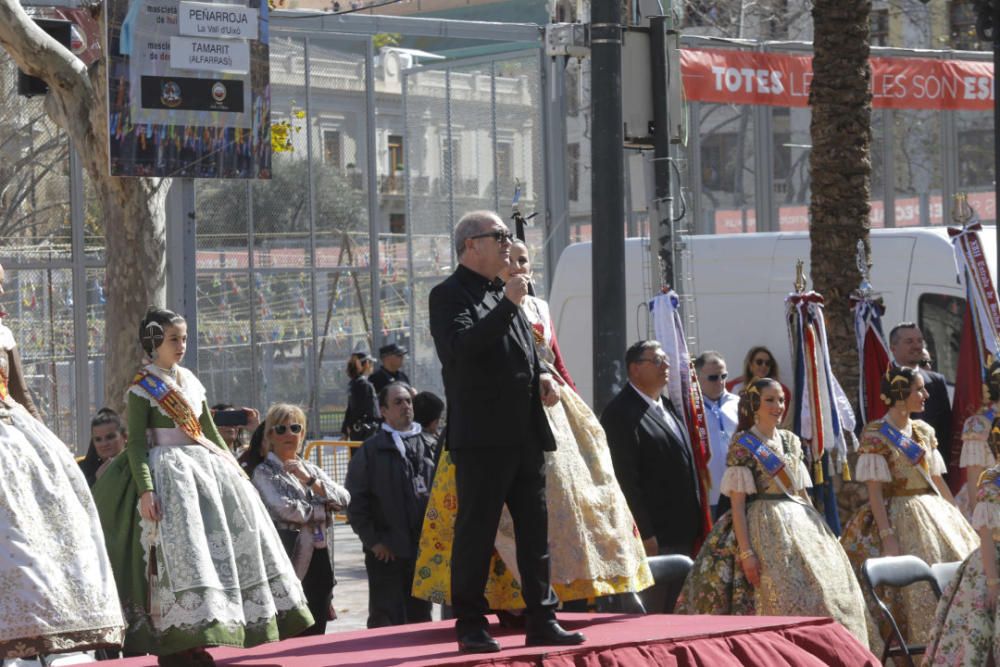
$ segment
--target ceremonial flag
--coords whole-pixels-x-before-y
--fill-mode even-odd
[[[1000,357],[1000,307],[979,234],[982,227],[974,210],[965,203],[961,228],[948,228],[955,254],[956,268],[966,287],[967,305],[963,326],[952,411],[953,433],[947,469],[959,473],[949,476],[950,486],[958,489],[962,482],[960,470],[957,466],[957,457],[961,450],[961,426],[966,418],[978,409],[984,401],[982,386],[984,382],[988,356]]]
[[[959,356],[956,371],[952,409],[952,419],[951,440],[947,464],[949,486],[953,493],[957,493],[966,481],[964,471],[959,465],[962,443],[962,426],[967,418],[977,411],[984,401],[982,385],[983,377],[984,361],[980,359],[978,337],[974,327],[971,303],[967,303],[964,314],[959,345]]]
[[[669,359],[672,370],[667,387],[668,396],[684,421],[689,438],[700,485],[700,501],[702,516],[702,532],[694,550],[695,554],[712,526],[710,502],[710,492],[713,482],[708,466],[711,454],[701,392],[688,350],[679,310],[679,297],[672,290],[654,297],[648,304],[653,318],[655,335]]]
[[[840,521],[831,481],[831,460],[846,472],[848,439],[852,442],[855,419],[846,395],[833,374],[830,364],[823,311],[823,297],[817,293],[800,291],[790,294],[786,299],[786,310],[795,377],[792,412],[794,432],[809,443],[808,457],[812,466],[814,488],[813,493],[822,500],[827,523],[836,535],[840,535]]]
[[[867,258],[863,241],[858,240],[857,265],[862,277],[861,286],[851,294],[852,309],[854,313],[854,326],[859,359],[859,404],[861,423],[866,423],[882,417],[887,411],[888,407],[881,399],[881,383],[883,375],[890,362],[889,349],[884,334],[881,318],[885,311],[881,298],[874,293],[869,277]]]

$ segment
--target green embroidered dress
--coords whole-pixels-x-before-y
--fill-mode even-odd
[[[93,489],[102,522],[128,628],[124,650],[164,655],[196,647],[221,645],[247,647],[296,635],[314,623],[301,587],[272,522],[253,487],[228,452],[211,419],[203,386],[191,372],[178,366],[175,380],[152,364],[145,369],[179,392],[192,408],[207,439],[219,446],[217,452],[185,435],[147,392],[135,383],[128,392],[128,443],[126,455],[117,457]],[[155,490],[162,506],[162,519],[157,525],[138,518],[138,499],[146,490]],[[150,553],[155,557],[155,568],[150,568]]]

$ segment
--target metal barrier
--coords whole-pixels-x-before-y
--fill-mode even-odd
[[[302,458],[316,465],[329,475],[331,479],[339,484],[343,485],[346,477],[348,463],[354,449],[360,448],[363,443],[356,441],[326,440],[314,440],[306,443]],[[346,513],[339,513],[334,517],[337,521],[347,521]]]

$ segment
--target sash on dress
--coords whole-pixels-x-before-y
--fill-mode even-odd
[[[159,406],[183,433],[196,443],[206,448],[214,454],[220,456],[234,465],[236,469],[240,471],[242,477],[246,477],[246,473],[232,456],[224,452],[204,435],[199,421],[192,407],[177,387],[152,373],[144,370],[137,374],[133,383],[141,388],[156,401]]]
[[[936,494],[941,495],[931,479],[929,473],[929,465],[926,459],[927,450],[922,447],[919,443],[904,434],[884,419],[879,429],[879,433],[885,437],[889,442],[918,472],[924,480]]]
[[[800,498],[793,494],[794,484],[788,473],[784,459],[753,433],[746,431],[736,442],[742,446],[759,462],[765,471],[775,482],[784,494],[791,500],[805,504]]]

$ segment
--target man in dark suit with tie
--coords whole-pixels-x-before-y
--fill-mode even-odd
[[[663,398],[662,392],[669,379],[669,360],[657,341],[638,341],[627,350],[625,359],[629,381],[607,406],[600,420],[606,432],[615,472],[643,540],[647,555],[678,554],[693,556],[694,547],[702,528],[701,500],[694,458],[682,420],[677,417],[669,400]],[[680,592],[662,590],[653,607],[658,611],[664,597],[671,601]]]
[[[924,413],[912,415],[925,421],[934,429],[938,444],[938,449],[951,471],[958,458],[953,462],[951,456],[951,429],[952,411],[947,382],[943,375],[920,367],[920,363],[925,345],[925,341],[921,330],[915,322],[902,322],[891,329],[889,337],[890,349],[896,364],[917,369],[923,377],[928,397],[925,402]]]
[[[559,388],[551,375],[543,371],[536,353],[530,325],[517,304],[529,290],[526,276],[515,276],[504,286],[496,277],[510,262],[511,233],[495,213],[480,211],[465,214],[453,230],[459,266],[452,275],[431,290],[429,299],[431,332],[442,368],[447,404],[445,442],[456,468],[457,513],[451,564],[451,590],[459,647],[462,652],[495,652],[501,647],[487,632],[485,586],[502,508],[506,503],[514,523],[517,562],[526,609],[526,645],[569,645],[584,642],[583,634],[564,631],[555,620],[556,597],[550,586],[547,520],[545,498],[544,451],[556,448],[543,407],[559,401]]]

